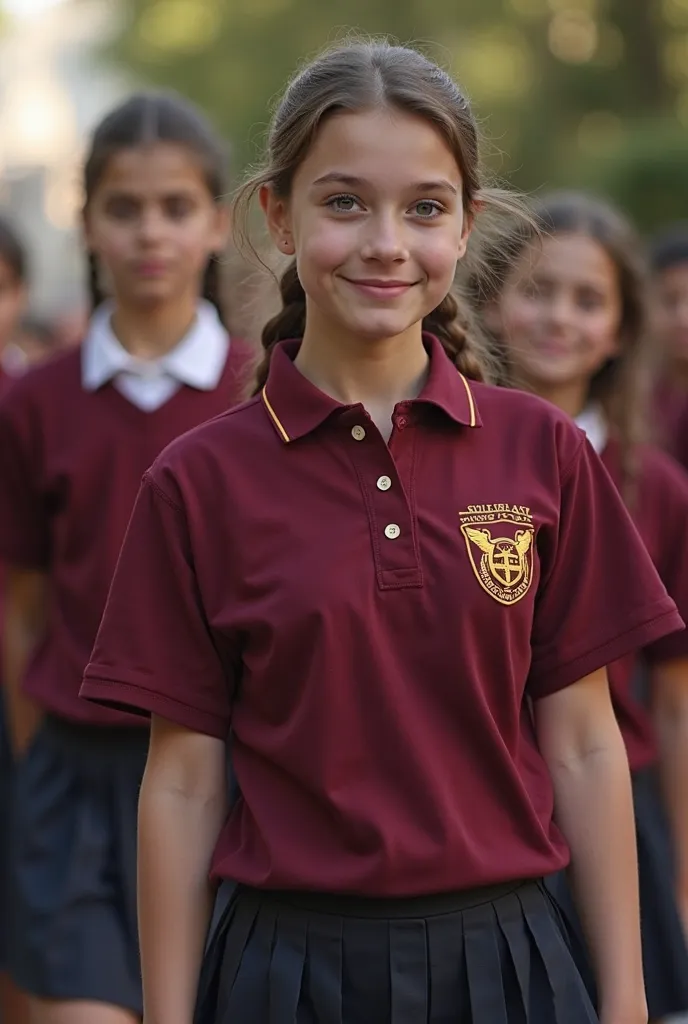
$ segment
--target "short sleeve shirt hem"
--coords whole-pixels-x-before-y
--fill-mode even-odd
[[[683,622],[671,600],[665,599],[649,609],[643,609],[643,618],[615,637],[604,641],[592,649],[587,649],[564,663],[554,663],[545,657],[532,667],[529,680],[529,693],[535,700],[559,691],[622,657],[630,650],[639,650],[673,630],[682,630]]]
[[[147,717],[153,714],[194,731],[220,739],[226,739],[230,724],[215,713],[194,708],[177,700],[142,687],[139,682],[111,679],[97,673],[104,671],[96,666],[88,668],[88,674],[82,685],[81,696],[86,699],[102,705],[126,709]]]

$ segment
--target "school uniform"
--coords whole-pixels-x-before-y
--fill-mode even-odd
[[[125,531],[144,471],[171,439],[227,409],[245,395],[250,355],[246,346],[228,337],[212,306],[202,302],[194,326],[175,349],[155,363],[140,363],[124,350],[111,331],[109,306],[97,311],[83,345],[26,374],[0,404],[0,556],[9,563],[49,574],[50,598],[47,631],[27,670],[24,690],[45,710],[45,721],[16,772],[10,858],[12,950],[9,965],[19,986],[41,998],[101,1000],[141,1012],[135,897],[136,808],[149,737],[139,716],[91,705],[79,699],[81,678],[90,654]],[[137,612],[145,619],[146,606],[136,599]]]
[[[9,830],[9,806],[11,786],[12,758],[6,718],[5,698],[2,688],[2,680],[0,671],[0,972],[5,968],[9,937],[7,931],[7,891],[6,875],[7,849]],[[2,665],[2,643],[4,580],[3,567],[0,563],[0,665]],[[0,397],[9,387],[12,379],[5,372],[0,364]]]
[[[234,770],[241,790],[218,839],[212,866],[212,879],[239,882],[206,956],[199,993],[198,1022],[414,1024],[454,1021],[499,1024],[584,1024],[596,1019],[541,878],[568,863],[567,845],[552,819],[553,787],[535,740],[528,701],[543,698],[632,650],[683,626],[607,475],[581,432],[556,410],[533,396],[472,383],[458,373],[436,340],[428,335],[429,376],[420,398],[396,405],[389,445],[360,404],[343,406],[316,389],[293,365],[299,341],[277,345],[263,393],[169,446],[145,476],[81,693],[91,701],[151,713],[220,739],[232,728]],[[131,614],[136,603],[151,609],[144,620]]]
[[[682,465],[688,471],[688,394],[684,386],[665,380],[660,381],[653,390],[651,407],[653,435],[652,440],[658,444]]]
[[[650,710],[639,694],[637,682],[654,665],[688,656],[688,631],[684,630],[662,638],[609,664],[608,671],[611,697],[627,751],[632,775],[637,838],[644,969],[650,1019],[659,1019],[688,1011],[688,948],[675,897],[674,872],[671,837],[655,773],[660,754]],[[639,446],[636,455],[636,474],[631,495],[631,511],[638,530],[664,584],[684,619],[688,614],[688,477],[670,457],[650,446]],[[610,438],[602,412],[593,406],[577,418],[619,489],[624,485],[619,445]],[[551,889],[575,933],[578,949],[583,953],[582,932],[564,876],[556,876],[551,882]],[[591,976],[588,983],[594,993]]]

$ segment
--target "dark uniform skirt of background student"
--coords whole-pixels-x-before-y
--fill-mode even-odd
[[[104,1001],[142,1013],[136,915],[136,821],[139,783],[144,770],[148,746],[148,730],[139,728],[89,727],[48,716],[16,773],[14,806],[23,809],[13,817],[11,832],[9,927],[14,938],[8,953],[12,976],[21,988],[39,997]]]
[[[11,781],[12,760],[6,721],[6,713],[4,695],[0,689],[0,970],[4,970],[7,962],[8,932],[8,915],[7,904],[9,887],[7,880],[7,849],[9,838],[9,809]]]
[[[677,910],[674,886],[674,869],[668,824],[663,813],[655,776],[652,771],[646,770],[632,774],[638,853],[644,976],[650,1019],[657,1020],[684,1012],[688,1004],[688,957],[685,937]],[[561,910],[568,930],[572,950],[593,1002],[598,1001],[581,926],[565,875],[560,873],[548,880],[547,885]]]
[[[505,1024],[521,1020],[525,1024],[586,1024],[597,1019],[580,976],[574,967],[557,909],[539,880],[416,898],[380,899],[297,892],[268,892],[242,887],[233,895],[211,943],[203,968],[195,1024],[227,1024],[269,1021],[273,1024],[489,1024]]]

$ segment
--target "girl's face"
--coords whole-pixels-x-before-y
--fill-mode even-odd
[[[25,309],[27,300],[27,291],[23,282],[18,279],[13,268],[0,256],[0,351],[11,340],[18,326]]]
[[[564,233],[546,237],[527,248],[516,262],[497,301],[497,318],[503,341],[507,346],[518,376],[535,390],[579,386],[584,397],[591,380],[607,361],[619,353],[621,344],[622,299],[617,268],[612,258],[598,241],[581,234]]]
[[[671,359],[688,367],[688,261],[667,268],[656,276],[654,287],[654,323],[657,340],[665,354]]]
[[[108,161],[85,212],[85,232],[87,245],[105,271],[109,286],[119,305],[148,306],[196,298],[201,289],[203,275],[209,258],[224,248],[227,234],[227,214],[210,193],[200,164],[191,152],[181,145],[162,143],[123,149],[114,153]]]
[[[308,331],[375,341],[396,337],[420,327],[420,321],[444,299],[452,284],[458,259],[465,253],[470,226],[462,208],[462,179],[455,158],[437,131],[422,117],[385,109],[331,116],[322,126],[307,156],[296,173],[289,200],[278,199],[269,188],[262,189],[261,200],[274,241],[283,253],[296,254],[299,277],[306,292]]]

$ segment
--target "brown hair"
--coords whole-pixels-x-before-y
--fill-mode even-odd
[[[0,258],[9,268],[17,284],[25,284],[28,276],[27,257],[25,248],[16,231],[9,221],[0,217]]]
[[[587,236],[599,244],[614,262],[617,271],[622,310],[619,332],[621,341],[620,354],[608,360],[590,381],[589,398],[602,406],[612,434],[620,445],[624,492],[629,497],[636,472],[635,450],[646,434],[645,426],[647,390],[649,380],[647,338],[648,304],[647,294],[648,274],[640,240],[633,227],[623,214],[606,201],[580,192],[556,192],[542,198],[532,206],[533,223],[522,220],[503,235],[498,246],[488,246],[482,252],[482,269],[469,280],[468,289],[477,308],[485,310],[497,299],[514,265],[528,246],[537,243],[543,236],[567,233]],[[505,364],[508,369],[508,352],[503,352]]]
[[[196,108],[174,93],[140,93],[132,96],[108,114],[95,129],[84,169],[85,209],[89,205],[110,159],[122,149],[157,143],[171,143],[184,147],[199,161],[209,193],[215,202],[220,203],[228,188],[228,163],[225,148],[210,124]],[[214,256],[208,261],[203,282],[203,297],[214,305],[223,323],[224,317],[220,294],[220,275],[218,259]],[[97,262],[93,253],[89,253],[89,288],[93,310],[106,299],[100,288]]]
[[[253,250],[247,232],[251,202],[260,188],[268,184],[281,198],[289,195],[295,173],[304,160],[324,120],[340,111],[355,112],[383,106],[423,116],[439,131],[456,158],[463,179],[463,205],[466,214],[472,216],[485,205],[517,214],[520,203],[503,190],[483,188],[480,169],[478,130],[467,100],[449,75],[420,52],[381,40],[364,41],[354,40],[324,52],[292,79],[277,107],[269,133],[265,166],[250,176],[238,192],[234,202],[236,234],[240,248]],[[481,380],[493,377],[489,344],[479,330],[469,306],[457,290],[451,291],[423,321],[423,328],[435,334],[456,366],[469,378]],[[291,262],[280,280],[282,308],[263,328],[262,341],[266,354],[257,371],[257,391],[265,384],[272,349],[279,340],[302,336],[305,327],[306,299],[295,261]]]

